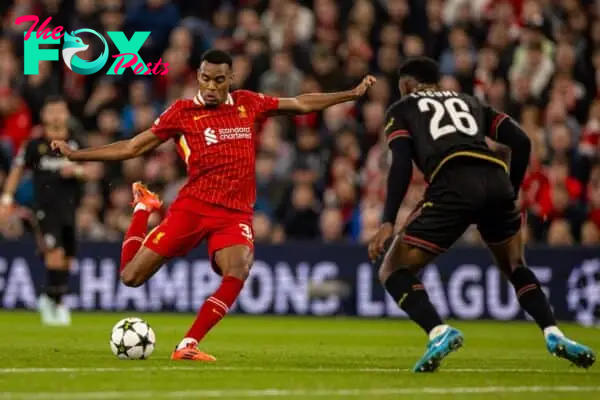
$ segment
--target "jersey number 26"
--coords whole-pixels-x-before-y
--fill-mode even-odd
[[[476,135],[478,131],[477,122],[470,112],[469,107],[465,101],[459,98],[449,98],[443,101],[443,102],[429,98],[421,98],[418,103],[419,111],[424,112],[435,111],[430,122],[430,133],[435,141],[443,136],[453,133],[459,132],[471,136]],[[451,124],[441,125],[443,117],[447,114],[451,121]]]

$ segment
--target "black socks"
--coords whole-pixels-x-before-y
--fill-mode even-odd
[[[401,268],[393,272],[384,283],[384,286],[387,291],[396,301],[402,310],[406,312],[412,320],[418,324],[428,334],[434,327],[444,324],[433,305],[430,301],[423,284],[416,276],[406,269]]]
[[[60,305],[62,298],[68,291],[69,270],[63,270],[47,269],[47,273],[45,293],[56,303]]]
[[[539,281],[531,270],[524,266],[519,266],[514,271],[510,277],[510,282],[514,285],[518,300],[522,308],[535,320],[537,324],[542,330],[549,326],[557,325],[548,300],[541,288]]]
[[[436,326],[443,324],[442,320],[432,304],[422,283],[416,276],[406,269],[400,268],[393,272],[384,283],[385,289],[398,303],[402,310],[428,334]],[[556,321],[547,298],[541,288],[539,281],[531,270],[524,266],[519,266],[510,277],[510,281],[514,287],[521,307],[533,318],[542,330],[548,327],[557,325]]]

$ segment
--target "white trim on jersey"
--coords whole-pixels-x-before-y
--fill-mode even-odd
[[[198,92],[196,96],[194,98],[194,103],[198,105],[204,105],[205,103],[203,98],[200,92]],[[232,97],[230,93],[228,93],[226,102],[224,103],[227,105],[234,105],[234,102]]]

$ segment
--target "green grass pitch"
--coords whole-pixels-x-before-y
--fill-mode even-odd
[[[600,399],[600,369],[597,364],[587,371],[570,366],[568,362],[551,357],[547,352],[540,332],[532,322],[456,322],[455,326],[464,332],[466,339],[462,349],[445,360],[440,371],[433,374],[413,374],[409,370],[423,353],[426,339],[424,334],[410,322],[395,320],[366,320],[339,318],[245,317],[229,316],[202,342],[202,349],[217,356],[217,364],[169,361],[170,352],[193,319],[193,315],[148,314],[140,316],[152,324],[157,336],[157,349],[148,361],[120,361],[112,355],[108,343],[111,326],[125,314],[75,313],[73,326],[68,328],[42,328],[37,314],[26,312],[0,312],[0,400],[30,400],[193,399],[208,398],[231,399],[409,399],[413,398],[440,399]],[[600,350],[600,329],[566,325],[562,328],[571,337]]]

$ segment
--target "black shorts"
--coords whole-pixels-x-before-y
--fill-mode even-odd
[[[50,250],[60,248],[64,250],[67,257],[75,257],[76,247],[75,217],[73,212],[61,210],[57,207],[41,207],[35,209],[35,217],[43,238],[45,250]]]
[[[440,172],[432,184],[428,187],[423,200],[411,216],[403,232],[403,240],[407,243],[427,250],[436,254],[441,254],[454,244],[471,224],[476,224],[484,242],[491,244],[500,243],[512,237],[519,232],[521,224],[520,214],[515,204],[515,195],[508,175],[500,166],[483,160],[461,157],[450,161]]]

